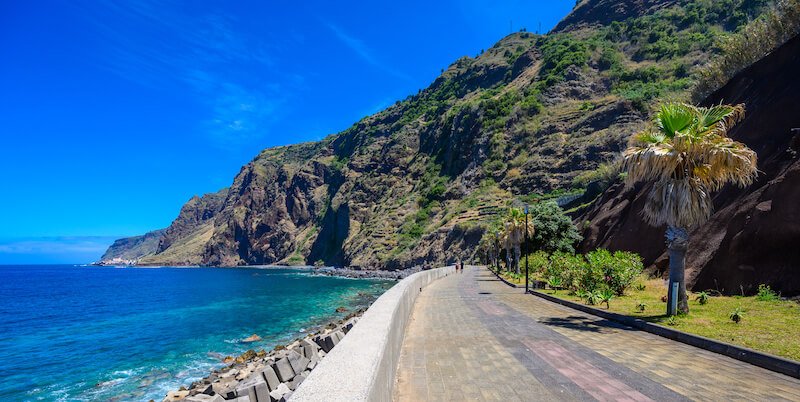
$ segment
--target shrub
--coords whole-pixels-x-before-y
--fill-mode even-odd
[[[615,294],[612,290],[608,288],[605,288],[598,292],[600,297],[601,302],[606,304],[606,308],[609,309],[610,307],[610,300],[614,298]]]
[[[561,287],[563,283],[561,277],[557,276],[551,276],[548,278],[547,285],[552,289],[557,289]]]
[[[618,251],[613,254],[603,249],[599,249],[587,254],[586,257],[593,272],[593,275],[601,274],[601,281],[618,296],[622,296],[625,291],[636,278],[643,271],[643,265],[641,259],[637,254],[628,252]]]
[[[589,49],[586,43],[582,41],[565,34],[558,34],[544,36],[539,39],[538,45],[542,55],[543,62],[539,74],[541,88],[546,88],[561,81],[564,77],[564,73],[568,67],[574,65],[580,67],[585,66],[589,59]]]
[[[605,273],[602,266],[593,262],[592,260],[587,258],[589,263],[584,263],[578,274],[578,289],[584,290],[588,292],[595,292],[606,286]]]
[[[738,307],[732,311],[729,316],[730,319],[734,322],[738,324],[742,319],[744,315],[744,312],[741,307]]]
[[[700,292],[697,297],[696,300],[697,300],[699,304],[704,305],[708,303],[710,297],[708,293],[704,292]]]
[[[603,302],[603,297],[601,291],[594,291],[578,290],[575,294],[581,299],[585,300],[586,304],[591,305],[597,305]]]
[[[582,239],[582,238],[572,221],[555,202],[539,202],[531,205],[530,210],[534,227],[534,233],[531,239],[531,243],[534,249],[541,250],[551,253],[558,251],[574,253],[574,245]]]
[[[699,71],[697,82],[693,90],[693,99],[698,102],[715,90],[721,87],[738,72],[747,67],[800,32],[800,0],[781,0],[776,2],[775,7],[750,23],[738,33],[729,37],[721,45],[721,55],[708,64]]]
[[[637,311],[641,313],[642,313],[646,310],[647,304],[643,302],[639,302],[636,307]]]
[[[761,283],[758,287],[758,292],[755,298],[760,301],[776,301],[780,300],[779,295],[770,288],[770,286]]]
[[[641,291],[647,290],[646,289],[646,284],[642,283],[636,283],[634,286],[634,290],[642,292]]]
[[[528,256],[528,264],[529,272],[539,274],[543,274],[547,267],[549,263],[549,255],[545,252],[540,250]]]
[[[595,170],[582,172],[575,177],[572,181],[572,186],[574,187],[583,188],[594,182],[599,182],[603,189],[607,188],[616,181],[619,177],[621,165],[620,159],[615,159],[601,163]]]
[[[556,252],[551,255],[549,264],[545,274],[549,277],[557,277],[561,279],[563,285],[573,291],[579,289],[580,277],[583,270],[587,265],[583,257],[561,252]]]

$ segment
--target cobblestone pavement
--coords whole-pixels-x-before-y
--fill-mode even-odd
[[[727,401],[742,400],[800,400],[800,380],[779,374],[726,357],[621,325],[549,302],[505,285],[484,268],[469,267],[462,272],[449,275],[424,288],[416,302],[403,342],[394,393],[395,401],[446,401],[483,400],[497,401],[532,400],[668,401],[691,400]]]

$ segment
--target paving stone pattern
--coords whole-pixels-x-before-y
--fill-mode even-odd
[[[628,401],[741,400],[764,401],[781,400],[800,401],[800,380],[776,373],[724,356],[680,343],[558,305],[503,284],[484,268],[468,267],[461,273],[452,274],[427,286],[417,299],[403,342],[394,393],[395,401],[461,401],[468,400],[505,401],[545,401],[572,400]]]

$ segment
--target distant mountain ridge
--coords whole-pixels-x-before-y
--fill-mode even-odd
[[[713,53],[715,40],[755,17],[766,2],[749,0],[704,1],[584,0],[547,35],[515,32],[474,58],[462,57],[449,66],[428,88],[321,141],[266,149],[240,170],[227,190],[190,199],[174,222],[162,234],[155,249],[118,247],[106,253],[141,253],[140,264],[228,266],[271,263],[349,265],[383,270],[470,256],[487,225],[515,199],[588,184],[583,179],[624,148],[628,136],[644,127],[653,100],[659,97],[687,98],[693,71]]]

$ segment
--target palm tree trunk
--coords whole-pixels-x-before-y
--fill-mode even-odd
[[[669,279],[667,309],[667,315],[675,315],[679,313],[687,313],[689,312],[685,281],[685,261],[689,238],[688,232],[683,228],[667,227],[666,236],[669,254]],[[677,282],[677,294],[672,290]],[[672,300],[677,296],[677,304]],[[677,307],[677,309],[672,308],[674,303]]]
[[[521,255],[520,244],[516,244],[514,245],[515,263],[514,261],[515,267],[515,271],[518,276],[520,273],[520,257]]]

